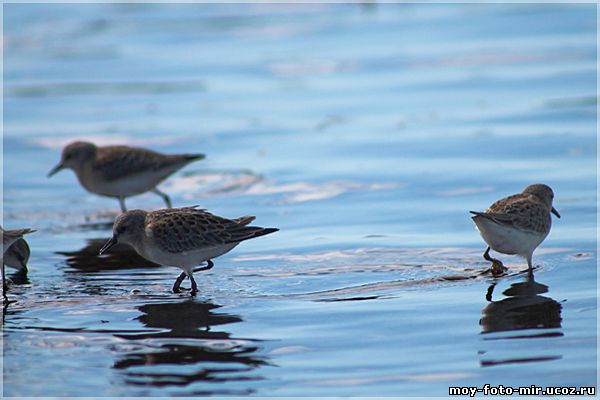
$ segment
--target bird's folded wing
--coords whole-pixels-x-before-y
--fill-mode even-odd
[[[514,215],[503,213],[478,212],[474,211],[469,211],[476,216],[482,217],[493,221],[499,224],[513,226],[514,224]]]
[[[175,156],[168,156],[149,150],[138,148],[132,148],[124,146],[110,146],[112,147],[100,148],[94,164],[94,169],[100,172],[106,180],[112,180],[149,171],[156,171],[179,165],[183,165],[187,162]]]
[[[178,213],[182,211],[193,211],[204,212],[209,213],[204,209],[200,209],[198,204],[193,206],[187,206],[175,208],[168,208],[156,210],[152,212],[152,216],[150,218],[153,220],[172,214]]]
[[[500,225],[510,226],[523,231],[538,233],[543,233],[548,231],[548,227],[551,222],[549,213],[541,203],[528,203],[520,201],[515,201],[510,204],[499,207],[495,204],[490,207],[487,212],[470,212],[477,216],[489,219]]]
[[[235,219],[233,219],[233,221],[239,224],[244,226],[247,225],[256,219],[256,217],[254,216],[245,216]]]
[[[179,211],[166,209],[152,212],[147,229],[159,246],[165,251],[173,253],[177,252],[197,250],[203,248],[218,246],[237,242],[259,236],[262,228],[245,226],[251,221],[249,217],[243,217],[237,220],[231,220],[217,216],[205,211],[187,207]],[[188,211],[183,213],[180,211]]]

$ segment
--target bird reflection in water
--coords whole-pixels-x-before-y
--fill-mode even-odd
[[[137,318],[146,328],[153,328],[147,333],[116,335],[135,342],[141,347],[126,354],[114,364],[114,369],[125,370],[126,383],[139,386],[182,387],[194,384],[194,391],[188,395],[234,394],[247,394],[253,391],[246,388],[230,388],[226,392],[220,387],[210,388],[211,384],[257,380],[262,379],[253,372],[259,366],[268,364],[266,357],[255,354],[259,348],[256,340],[231,338],[229,333],[213,327],[243,321],[239,316],[214,312],[219,306],[214,304],[197,302],[192,299],[181,303],[160,303],[143,305],[138,308],[143,314]],[[201,384],[200,390],[196,390],[197,384]]]
[[[482,316],[479,322],[482,328],[481,333],[485,335],[498,332],[511,332],[511,334],[497,335],[490,337],[484,337],[484,340],[531,339],[549,340],[555,337],[562,337],[561,324],[561,304],[549,297],[540,295],[548,292],[548,287],[535,281],[533,271],[529,270],[526,281],[512,284],[503,294],[508,297],[498,301],[491,300],[496,283],[492,284],[488,289],[485,299],[490,302],[482,311]],[[503,364],[531,362],[553,360],[563,358],[559,355],[527,357],[518,356],[497,360],[481,360],[481,366],[491,366]],[[513,334],[514,331],[523,331],[517,334]]]
[[[137,254],[135,250],[129,246],[117,244],[108,252],[102,256],[98,255],[100,249],[109,238],[103,239],[89,239],[84,247],[77,251],[71,252],[59,252],[55,253],[66,256],[66,264],[79,271],[92,272],[96,272],[119,269],[132,268],[138,268],[159,267],[159,265],[145,259]]]

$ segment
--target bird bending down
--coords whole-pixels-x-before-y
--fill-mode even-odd
[[[179,267],[183,272],[176,280],[173,288],[173,292],[179,292],[180,286],[186,276],[191,280],[191,294],[197,293],[197,286],[192,273],[209,269],[214,266],[213,259],[230,251],[242,241],[276,232],[278,228],[266,228],[254,226],[248,226],[256,217],[247,216],[236,219],[227,219],[212,214],[194,206],[180,208],[164,209],[148,212],[141,210],[133,210],[120,214],[116,219],[113,226],[113,235],[100,250],[101,255],[117,243],[124,243],[133,247],[138,254],[155,263]],[[195,269],[193,268],[206,260],[207,266]]]
[[[2,282],[4,298],[7,301],[6,291],[7,293],[7,287],[5,277],[5,264],[9,266],[20,270],[23,269],[26,271],[26,264],[29,258],[30,248],[22,237],[25,235],[36,231],[29,228],[10,230],[4,230],[0,225],[0,233],[2,236]]]
[[[488,246],[483,256],[487,260],[492,262],[492,274],[497,275],[503,273],[505,268],[499,260],[492,258],[489,254],[490,248],[503,254],[518,255],[526,259],[529,269],[532,269],[532,256],[534,251],[549,234],[551,226],[551,212],[560,218],[559,214],[552,204],[554,196],[552,189],[548,186],[543,184],[534,184],[526,187],[521,193],[509,196],[495,202],[484,212],[469,211],[474,214],[472,218],[482,237]]]
[[[179,154],[167,155],[141,148],[124,146],[106,146],[100,147],[88,142],[77,141],[67,145],[63,150],[60,162],[49,172],[48,177],[50,177],[62,169],[69,168],[74,171],[81,185],[89,192],[108,197],[114,197],[118,199],[122,211],[126,212],[125,198],[141,194],[150,191],[162,197],[169,209],[172,205],[168,195],[158,190],[156,186],[168,177],[191,162],[205,158],[204,154]]]

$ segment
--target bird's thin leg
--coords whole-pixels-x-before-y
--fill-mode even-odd
[[[170,199],[168,195],[165,193],[161,191],[156,188],[155,188],[151,190],[151,191],[156,194],[163,198],[164,202],[165,201],[167,208],[172,208],[172,204]]]
[[[493,262],[495,259],[492,258],[489,254],[491,248],[489,245],[486,250],[483,255],[483,256],[485,260]]]
[[[122,213],[128,211],[126,210],[125,201],[125,197],[123,196],[119,196],[118,198]]]
[[[5,275],[5,267],[2,258],[1,262],[2,260],[2,282],[3,292],[4,302],[7,303],[8,301],[7,292],[8,288],[6,284]]]
[[[174,284],[172,289],[174,293],[179,293],[180,291],[180,286],[184,279],[186,278],[187,274],[184,272],[182,272],[177,278]]]
[[[528,268],[527,272],[527,276],[528,282],[533,283],[535,282],[534,277],[533,270],[532,268]]]
[[[493,258],[489,255],[491,249],[489,245],[483,255],[484,259],[485,259],[492,262],[492,268],[491,266],[492,274],[495,276],[503,274],[507,269],[500,260]]]
[[[4,301],[4,304],[2,310],[2,325],[4,325],[6,313],[7,313],[8,307],[10,303],[8,301]]]
[[[532,260],[532,254],[528,254],[526,258],[529,270],[530,271],[534,270],[533,269]]]
[[[198,291],[196,282],[192,274],[191,275],[190,273],[189,278],[191,282],[191,295],[194,296]]]
[[[193,272],[197,272],[201,271],[210,270],[214,265],[214,264],[211,260],[207,260],[207,266],[202,267],[194,269]]]

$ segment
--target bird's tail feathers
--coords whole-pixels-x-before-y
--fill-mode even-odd
[[[200,160],[205,158],[207,157],[203,154],[197,153],[199,154],[184,154],[183,157],[185,160],[191,162],[191,161]]]
[[[257,237],[273,233],[279,231],[279,229],[277,228],[263,228],[258,232],[256,233],[254,237]]]
[[[240,225],[245,226],[247,225],[256,219],[256,217],[254,216],[245,216],[241,217],[233,220]]]
[[[279,231],[279,228],[273,228],[251,227],[246,227],[237,234],[231,236],[231,242],[238,242],[262,236]]]

